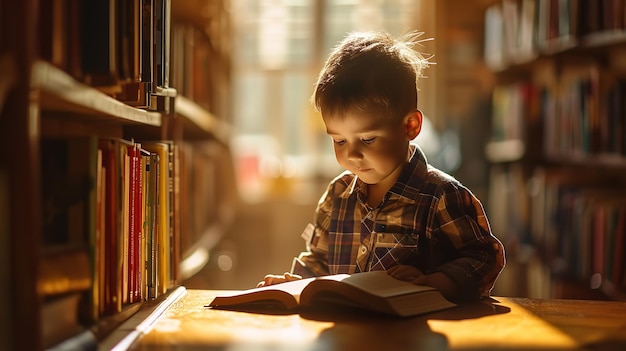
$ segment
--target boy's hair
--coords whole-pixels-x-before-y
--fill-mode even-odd
[[[349,111],[355,111],[382,114],[391,118],[401,119],[411,111],[417,109],[417,80],[422,77],[422,71],[430,62],[418,52],[413,50],[421,33],[412,32],[397,39],[385,32],[353,32],[348,34],[330,54],[318,78],[312,100],[317,110],[324,116],[340,116]]]

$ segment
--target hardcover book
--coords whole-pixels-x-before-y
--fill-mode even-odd
[[[442,294],[434,288],[425,286],[419,286],[393,278],[383,271],[373,271],[349,275],[341,274],[303,279],[264,287],[232,292],[226,292],[217,296],[206,306],[218,309],[249,311],[272,310],[291,310],[342,307],[353,308],[402,317],[406,317],[428,313],[453,307],[457,305],[444,298]]]

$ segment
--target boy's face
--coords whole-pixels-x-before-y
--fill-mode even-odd
[[[361,180],[370,185],[378,185],[389,188],[395,183],[408,159],[408,151],[409,141],[416,137],[421,127],[421,113],[417,111],[413,112],[402,120],[392,119],[381,115],[350,111],[342,116],[327,116],[323,117],[327,133],[333,140],[336,159],[341,166],[357,175]]]

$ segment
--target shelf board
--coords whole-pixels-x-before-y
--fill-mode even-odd
[[[527,53],[520,53],[510,58],[500,66],[491,68],[496,74],[503,75],[512,72],[524,73],[531,69],[534,63],[542,59],[581,55],[587,52],[593,52],[604,51],[610,48],[621,47],[626,46],[626,30],[608,30],[591,33],[580,37],[567,36],[554,38],[546,41],[543,47],[535,49],[531,52]]]
[[[553,165],[562,166],[564,165],[574,167],[576,166],[581,167],[592,167],[622,169],[620,170],[626,169],[626,157],[622,155],[605,153],[598,153],[594,154],[582,154],[572,155],[552,156],[545,157],[545,163]]]
[[[626,30],[607,30],[603,31],[592,33],[581,38],[581,42],[583,47],[588,48],[600,47],[617,45],[621,45],[626,43]]]
[[[486,156],[488,160],[495,163],[502,162],[511,162],[521,160],[525,153],[525,147],[524,142],[518,139],[511,139],[513,140],[497,141],[490,142],[486,145],[485,150]]]
[[[227,143],[229,139],[230,129],[227,124],[221,121],[208,111],[190,99],[180,95],[176,97],[175,104],[175,110],[177,114],[185,119],[185,132],[189,132],[189,134],[202,134],[205,136],[213,136],[223,143]]]
[[[105,94],[97,89],[79,82],[62,70],[44,61],[39,61],[33,64],[32,73],[32,86],[40,90],[41,107],[43,110],[67,112],[106,119],[112,119],[121,123],[134,124],[139,124],[160,127],[163,120],[161,114],[157,112],[152,112],[136,108],[119,101],[112,97]]]
[[[161,315],[173,304],[186,294],[187,290],[184,286],[180,286],[171,290],[157,299],[144,302],[139,309],[130,316],[126,318],[124,322],[120,323],[116,329],[102,340],[99,343],[98,349],[115,350],[127,350],[139,339],[149,331]]]

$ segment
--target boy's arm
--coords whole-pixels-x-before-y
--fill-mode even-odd
[[[310,277],[328,275],[329,273],[328,267],[324,258],[318,257],[312,252],[303,252],[297,257],[293,259],[291,270],[291,274],[295,274],[300,276],[304,278],[308,278]]]
[[[302,234],[302,238],[305,239],[307,251],[301,253],[298,257],[294,258],[290,273],[304,277],[309,277],[327,275],[329,274],[328,261],[328,237],[327,232],[318,228],[312,224],[308,224]],[[316,219],[320,218],[318,213]]]
[[[306,251],[302,252],[298,257],[294,259],[292,264],[291,273],[306,277],[321,276],[330,274],[328,264],[328,231],[330,223],[330,215],[332,207],[332,194],[336,191],[335,182],[331,182],[326,191],[322,196],[315,211],[314,218],[314,224],[309,223],[305,228],[301,235],[306,244]]]
[[[433,273],[441,273],[455,284],[458,292],[457,296],[462,299],[488,296],[505,264],[504,248],[500,241],[491,233],[490,227],[481,204],[470,191],[464,188],[455,188],[454,192],[448,193],[441,198],[438,205],[437,216],[439,227],[432,235],[445,235],[456,250],[458,258],[442,264],[434,269]],[[445,281],[441,276],[431,277],[427,277],[437,283],[447,285]]]

